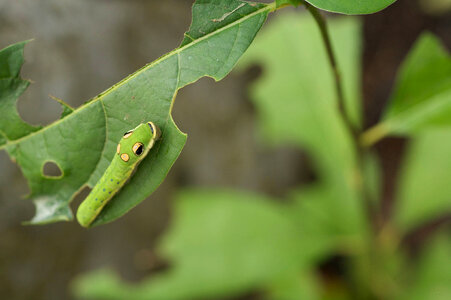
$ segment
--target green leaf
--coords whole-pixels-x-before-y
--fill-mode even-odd
[[[402,170],[396,204],[395,220],[402,230],[407,231],[433,218],[438,217],[451,212],[451,187],[450,183],[451,173],[451,129],[442,129],[428,132],[423,134],[412,140],[408,150]]]
[[[307,273],[303,273],[296,276],[291,276],[282,280],[276,282],[270,286],[270,290],[264,299],[279,300],[291,300],[295,299],[312,300],[321,299],[321,294],[319,281],[315,277],[314,275]]]
[[[371,152],[367,152],[363,157],[362,161],[363,173],[363,183],[366,188],[367,196],[373,205],[377,206],[380,205],[380,199],[382,191],[382,174],[381,165],[379,160],[375,153]]]
[[[422,300],[426,299],[443,300],[448,300],[451,296],[451,254],[451,240],[448,227],[448,230],[438,235],[426,244],[424,251],[420,257],[416,261],[417,263],[416,270],[412,272],[415,278],[409,283],[407,288],[403,291],[402,296],[398,299],[413,300]]]
[[[112,221],[122,215],[142,201],[155,190],[162,181],[177,158],[186,141],[186,135],[179,131],[171,116],[171,110],[175,96],[180,88],[207,75],[219,81],[228,73],[251,42],[274,5],[249,3],[236,0],[202,1],[194,3],[192,25],[185,39],[180,47],[145,66],[99,95],[64,118],[38,131],[28,135],[24,132],[13,129],[13,138],[0,148],[6,148],[10,156],[17,161],[29,183],[31,192],[30,197],[34,199],[37,209],[36,214],[31,223],[44,223],[62,220],[71,220],[73,217],[68,205],[75,194],[85,186],[93,187],[105,170],[113,157],[117,143],[124,132],[145,121],[152,121],[159,126],[163,136],[139,167],[132,178],[104,209],[93,224],[97,225]],[[57,179],[44,177],[41,170],[45,162],[50,160],[56,162],[62,169],[64,177]],[[17,71],[22,58],[16,59],[11,70]],[[1,122],[0,130],[4,132],[12,124]],[[2,95],[13,90],[7,86],[2,86]],[[12,113],[2,106],[1,114],[9,115]],[[15,92],[13,100],[20,96]],[[0,64],[6,64],[4,59]]]
[[[110,269],[100,269],[78,277],[73,280],[71,285],[72,295],[73,293],[77,299],[107,299],[111,300],[116,299],[140,299],[136,297],[127,297],[127,293],[132,290],[128,288],[121,282],[121,278],[117,274],[117,273]],[[144,294],[141,299],[148,299]]]
[[[451,57],[436,37],[426,32],[418,40],[404,62],[399,72],[396,85],[381,123],[366,133],[363,138],[366,145],[386,135],[410,135],[433,128],[446,127],[451,126]]]
[[[352,0],[305,0],[314,6],[323,10],[325,10],[338,13],[354,15],[355,14],[369,14],[377,12],[385,8],[395,2],[397,0],[358,0],[360,1]]]
[[[18,114],[16,106],[16,100],[26,89],[30,83],[29,81],[21,79],[19,74],[23,63],[23,53],[25,44],[29,41],[25,41],[8,46],[0,51],[0,111],[1,115],[0,122],[0,146],[8,142],[6,141],[14,140],[27,135],[30,133],[40,129],[40,127],[35,127],[28,124],[23,121]]]
[[[115,299],[184,299],[217,298],[239,294],[249,290],[288,283],[280,279],[291,281],[292,276],[298,277],[299,269],[306,264],[302,243],[298,236],[298,230],[290,216],[290,210],[271,199],[248,193],[223,190],[186,190],[180,194],[175,207],[174,223],[166,235],[160,248],[163,255],[171,261],[171,269],[135,285],[118,282],[117,277],[110,274],[91,274],[76,283],[75,291],[80,298]],[[98,283],[108,281],[108,285]],[[307,292],[312,289],[307,286]]]
[[[425,33],[418,40],[406,59],[401,68],[393,95],[384,117],[384,121],[388,122],[394,127],[396,132],[404,133],[408,133],[428,127],[451,125],[451,57],[436,37],[431,34]]]
[[[263,74],[251,87],[250,92],[259,116],[259,126],[263,140],[274,145],[293,144],[308,151],[318,172],[324,194],[324,212],[333,231],[345,235],[362,237],[367,230],[367,226],[360,196],[357,191],[361,180],[357,171],[355,147],[338,111],[333,76],[317,25],[309,15],[279,14],[266,26],[240,61],[241,68],[257,63],[263,66]],[[353,118],[354,123],[358,123],[360,118],[359,96],[360,70],[359,60],[360,52],[360,26],[358,20],[351,18],[330,19],[330,33],[334,49],[341,69],[345,95],[347,99],[347,108]]]
[[[300,233],[299,237],[303,245],[303,254],[312,263],[321,261],[332,253],[339,253],[348,255],[358,253],[363,248],[366,224],[361,224],[362,228],[351,228],[352,223],[357,221],[355,219],[350,222],[345,220],[347,209],[339,209],[336,192],[325,184],[318,184],[293,190],[288,197],[292,201],[291,211],[293,217],[297,222]],[[355,217],[351,213],[349,217]],[[335,207],[331,208],[332,204]]]

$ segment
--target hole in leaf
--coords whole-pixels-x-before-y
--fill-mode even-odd
[[[43,175],[46,177],[57,178],[62,177],[63,173],[61,169],[58,164],[52,161],[46,161],[44,165],[42,171]]]
[[[85,199],[88,196],[92,189],[89,186],[85,185],[82,188],[74,194],[70,204],[71,207],[73,212],[76,212],[79,206]]]

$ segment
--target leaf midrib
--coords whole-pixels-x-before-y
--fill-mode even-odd
[[[266,11],[274,11],[276,7],[275,1],[243,17],[201,37],[185,45],[174,50],[147,64],[133,73],[129,75],[108,89],[96,96],[90,101],[74,110],[71,114],[48,125],[37,131],[31,133],[18,139],[11,141],[8,140],[6,144],[0,145],[0,150],[12,145],[17,144],[37,134],[66,121],[84,109],[100,100],[105,96],[112,92],[117,88],[128,82],[131,79],[136,77],[148,69],[158,64],[166,59],[187,49],[201,42],[234,26],[243,22],[252,17],[265,12]],[[174,96],[171,102],[171,107],[175,98]]]

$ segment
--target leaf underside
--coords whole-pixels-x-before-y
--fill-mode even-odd
[[[305,0],[314,6],[323,10],[339,13],[352,15],[357,14],[369,14],[377,12],[381,10],[394,3],[396,0],[339,0]]]
[[[171,109],[178,90],[204,76],[220,80],[229,73],[238,59],[247,48],[262,25],[271,9],[271,5],[249,3],[236,0],[205,0],[194,3],[192,24],[180,47],[145,66],[61,119],[38,131],[20,120],[0,122],[0,149],[4,147],[13,160],[17,162],[28,182],[31,192],[29,196],[36,204],[36,213],[30,223],[39,224],[74,219],[68,203],[85,186],[93,187],[106,169],[113,157],[117,143],[125,132],[143,122],[152,121],[162,130],[162,136],[128,183],[109,203],[94,222],[94,226],[112,221],[124,214],[151,194],[163,180],[184,146],[187,137],[176,126],[171,116]],[[3,82],[7,80],[12,82],[21,81],[17,74],[23,62],[23,42],[12,46],[16,51],[5,48],[0,54],[0,65],[10,65],[9,72],[0,72],[1,86],[0,113],[18,119],[11,111],[17,99],[28,83],[24,83],[15,89]],[[51,178],[43,176],[42,167],[48,160],[58,164],[64,175],[60,178]],[[14,93],[11,97],[3,99],[4,93]]]

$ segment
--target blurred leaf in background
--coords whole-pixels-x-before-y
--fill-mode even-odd
[[[411,136],[419,132],[430,129],[451,126],[451,57],[438,39],[430,33],[424,33],[416,42],[399,70],[396,83],[390,100],[381,122],[365,133],[363,137],[363,144],[370,145],[387,135],[404,135]]]
[[[370,145],[386,135],[406,135],[412,137],[400,176],[400,180],[395,203],[396,207],[394,218],[396,224],[402,232],[407,232],[435,218],[451,213],[451,191],[449,183],[451,179],[451,160],[449,154],[451,150],[450,140],[451,136],[451,58],[448,52],[434,35],[425,32],[417,40],[399,70],[396,84],[389,103],[380,123],[364,133],[362,140],[364,144]]]
[[[408,273],[409,269],[403,274],[407,277],[410,277],[411,281],[408,287],[403,290],[399,299],[408,300],[423,300],[427,299],[440,300],[446,300],[450,298],[451,294],[451,234],[449,230],[431,237],[425,244],[422,252],[411,268],[415,269],[414,272]]]
[[[395,220],[400,229],[404,231],[409,231],[435,218],[451,214],[451,129],[439,129],[427,132],[420,135],[410,142],[409,147],[400,176],[399,189],[396,201]]]
[[[260,136],[264,143],[276,146],[291,144],[307,151],[312,159],[319,178],[318,197],[308,205],[313,205],[327,217],[316,220],[326,223],[319,227],[325,227],[339,235],[346,235],[360,240],[367,235],[367,225],[358,188],[361,179],[357,169],[356,154],[350,133],[347,130],[339,113],[333,77],[318,27],[310,15],[280,14],[260,34],[240,61],[241,68],[257,63],[263,67],[263,74],[250,88],[251,97],[257,109]],[[341,71],[346,101],[345,107],[355,126],[359,126],[361,121],[360,98],[360,58],[361,53],[360,26],[359,20],[354,18],[335,18],[329,20],[330,35]]]
[[[97,295],[111,299],[195,299],[237,294],[256,289],[262,289],[274,285],[276,296],[281,293],[280,286],[291,285],[291,281],[299,276],[299,269],[307,263],[308,258],[303,256],[303,245],[298,238],[299,233],[295,222],[290,217],[288,207],[278,204],[272,199],[247,193],[209,189],[205,190],[183,190],[176,202],[174,221],[169,232],[165,236],[159,251],[172,262],[173,267],[168,271],[136,285],[120,283],[114,274],[106,272],[94,273],[83,278],[76,284],[75,291],[82,298],[91,298]],[[299,287],[289,291],[291,295],[306,293],[313,294],[312,288],[306,285],[307,291]]]
[[[451,125],[451,57],[438,39],[431,34],[425,32],[417,41],[401,67],[398,76],[396,85],[388,107],[383,119],[390,124],[394,133],[412,133],[427,128],[445,126]]]

